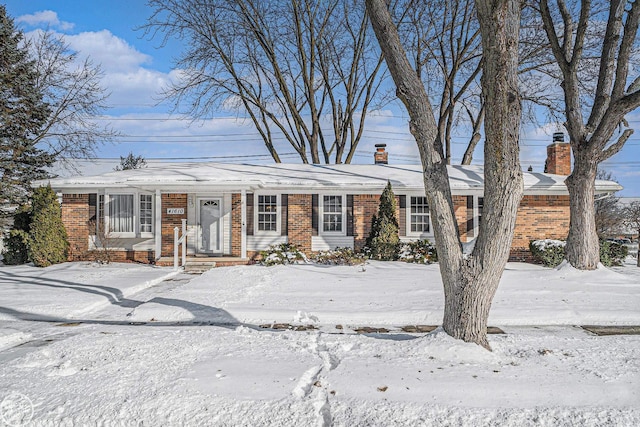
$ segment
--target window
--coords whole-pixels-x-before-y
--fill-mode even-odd
[[[109,232],[120,233],[134,233],[134,199],[133,195],[121,195],[115,194],[113,195],[109,195]]]
[[[410,196],[410,229],[412,233],[428,233],[430,230],[430,219],[428,202],[426,197],[420,197]]]
[[[140,197],[140,207],[139,205],[140,213],[139,219],[140,225],[140,233],[153,233],[153,195],[141,194]]]
[[[322,206],[323,210],[322,221],[322,230],[325,232],[343,232],[343,201],[342,196],[323,196],[323,201]]]
[[[258,195],[257,217],[258,231],[269,231],[276,232],[278,228],[277,197],[276,195]]]

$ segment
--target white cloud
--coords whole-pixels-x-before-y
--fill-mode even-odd
[[[141,65],[151,63],[152,57],[140,52],[126,41],[114,35],[108,30],[102,30],[97,32],[85,32],[75,35],[66,35],[65,39],[72,49],[81,53],[81,57],[87,55],[91,57],[95,64],[100,64],[104,72],[136,72]]]
[[[75,24],[59,20],[56,12],[49,10],[45,10],[30,14],[22,15],[15,20],[20,23],[24,23],[30,26],[34,27],[42,25],[66,31],[73,28]]]

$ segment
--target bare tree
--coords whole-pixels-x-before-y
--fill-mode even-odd
[[[391,16],[384,0],[367,0],[366,5],[388,67],[396,85],[396,93],[407,109],[411,118],[410,130],[417,142],[423,166],[425,191],[433,216],[439,220],[434,222],[434,231],[445,295],[444,330],[455,338],[477,343],[489,349],[486,330],[490,306],[509,255],[515,224],[516,212],[523,193],[522,173],[519,162],[518,138],[521,110],[518,86],[518,35],[520,16],[520,2],[516,0],[489,1],[477,0],[476,4],[484,53],[482,85],[486,109],[484,124],[487,136],[485,144],[485,202],[482,226],[473,251],[469,256],[464,256],[455,217],[442,141],[438,137],[438,128],[431,104],[423,84],[408,59]]]
[[[110,141],[120,133],[98,124],[93,119],[107,108],[106,101],[109,94],[100,86],[101,70],[88,59],[81,61],[77,52],[72,51],[61,36],[57,36],[50,32],[40,32],[36,37],[30,40],[29,48],[38,69],[37,89],[43,93],[51,111],[44,125],[36,137],[35,142],[37,146],[57,159],[71,159],[91,157],[95,154],[95,148],[102,143]]]
[[[624,116],[640,106],[640,77],[629,82],[630,59],[635,47],[640,17],[640,1],[614,0],[602,4],[607,7],[603,10],[596,8],[600,3],[584,0],[570,4],[563,0],[556,0],[557,8],[552,10],[547,0],[538,0],[539,12],[558,67],[561,73],[567,129],[574,158],[573,171],[566,181],[570,197],[570,227],[567,243],[567,260],[578,269],[595,269],[599,261],[599,245],[594,210],[595,181],[598,165],[620,151],[633,132]],[[599,53],[597,59],[588,51],[587,36],[592,28],[605,25],[604,35],[600,40]],[[595,66],[597,70],[595,87],[592,91],[585,84],[581,70]]]
[[[166,97],[173,100],[175,108],[201,118],[221,107],[247,115],[260,135],[274,160],[280,162],[275,140],[282,137],[293,147],[304,163],[350,163],[361,138],[367,114],[382,80],[380,51],[372,41],[364,6],[356,0],[331,0],[319,2],[311,0],[277,2],[253,0],[150,0],[154,11],[144,28],[149,35],[164,34],[164,42],[172,36],[188,42],[176,65],[182,70],[182,78],[164,93]]]
[[[638,234],[638,241],[640,241],[640,202],[637,201],[633,202],[624,209],[624,215],[626,224],[631,228],[635,230]],[[637,254],[637,266],[640,267],[640,247]]]
[[[432,104],[437,107],[436,119],[438,132],[437,138],[443,141],[446,164],[451,164],[452,151],[451,144],[453,130],[459,122],[469,120],[473,132],[462,164],[470,164],[473,151],[481,138],[480,129],[484,112],[478,80],[481,70],[482,50],[480,40],[480,32],[473,2],[458,0],[435,0],[420,2],[410,2],[404,16],[404,30],[402,34],[406,45],[410,46],[408,54],[412,59],[414,68],[423,82]],[[462,111],[463,119],[459,118]]]
[[[470,131],[461,164],[468,165],[472,162],[474,150],[483,137],[481,133],[485,110],[480,81],[482,66],[482,48],[480,38],[480,30],[473,1],[430,0],[419,2],[410,2],[403,17],[401,37],[409,47],[408,54],[425,85],[428,94],[437,111],[438,136],[443,142],[447,163],[451,165],[453,133],[462,126]],[[523,8],[519,41],[519,82],[521,98],[526,109],[526,121],[537,122],[538,106],[553,107],[558,104],[557,81],[547,76],[555,61],[547,48],[547,44],[540,42],[545,38],[539,16],[527,8]]]
[[[614,193],[598,197],[595,201],[595,217],[596,229],[599,239],[609,238],[619,234],[624,226],[625,220],[622,207],[619,202],[619,198]],[[596,179],[601,180],[616,181],[611,172],[599,169],[596,175]]]

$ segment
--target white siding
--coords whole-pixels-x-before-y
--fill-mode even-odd
[[[311,247],[312,251],[331,250],[335,249],[337,247],[347,247],[354,248],[354,236],[312,236],[312,243]]]
[[[223,249],[223,254],[231,254],[232,227],[231,226],[232,197],[232,193],[227,193],[223,195],[223,223],[222,227],[223,243],[222,247]]]
[[[153,251],[155,247],[155,238],[111,238],[109,242],[111,249],[118,250]],[[95,249],[97,248],[95,235],[91,235],[89,238],[89,249]]]
[[[247,251],[260,251],[265,250],[271,245],[287,243],[288,241],[287,236],[271,235],[260,235],[256,236],[247,236]]]

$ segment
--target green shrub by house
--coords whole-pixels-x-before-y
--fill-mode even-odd
[[[300,263],[305,263],[308,261],[307,256],[294,245],[287,243],[270,245],[266,250],[260,252],[262,259],[261,264],[267,266],[282,265]]]
[[[604,240],[600,240],[600,261],[603,265],[608,266],[618,266],[623,265],[624,260],[628,254],[628,248],[621,244],[614,242]]]
[[[30,260],[37,266],[44,267],[54,264],[65,262],[67,258],[68,247],[67,236],[61,217],[61,208],[56,196],[50,186],[35,189],[32,199],[32,215],[28,243],[28,251]]]
[[[438,261],[436,247],[427,239],[422,239],[420,240],[413,241],[401,244],[401,249],[399,253],[399,260],[409,263],[431,264]]]
[[[373,259],[388,261],[397,259],[400,242],[398,230],[398,224],[396,216],[396,199],[389,181],[380,198],[380,203],[377,215],[374,215],[370,233],[366,241],[366,253]]]
[[[565,248],[566,244],[564,241],[548,239],[536,240],[531,241],[529,247],[534,259],[547,267],[555,267],[561,264],[565,257]]]

